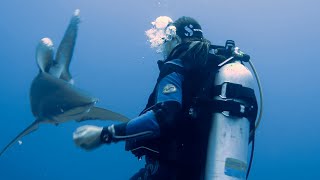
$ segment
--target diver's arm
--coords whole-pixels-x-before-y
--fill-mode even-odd
[[[182,96],[182,87],[183,77],[180,73],[173,72],[162,79],[159,83],[157,89],[157,102],[155,106],[151,107],[149,111],[138,117],[131,120],[127,123],[123,123],[106,127],[102,131],[101,136],[101,140],[106,143],[116,142],[121,140],[132,139],[130,138],[140,139],[144,140],[154,138],[161,136],[166,136],[171,130],[175,125],[175,118],[181,110]]]
[[[152,107],[146,112],[138,117],[131,120],[127,123],[123,123],[102,128],[103,127],[91,126],[85,125],[80,127],[74,132],[73,137],[75,143],[80,147],[87,150],[91,150],[96,148],[104,143],[109,144],[111,143],[129,139],[143,139],[145,140],[168,135],[173,128],[175,123],[175,118],[177,114],[181,111],[182,95],[182,89],[183,75],[174,72],[164,77],[159,83],[157,87],[157,101],[156,105]]]

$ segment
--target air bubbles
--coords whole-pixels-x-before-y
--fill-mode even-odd
[[[170,17],[166,16],[160,16],[154,21],[150,23],[154,26],[152,28],[146,31],[145,32],[149,43],[151,48],[155,48],[157,53],[159,53],[163,52],[163,48],[162,46],[167,37],[166,30],[166,28],[168,24],[173,22],[173,21]]]
[[[168,1],[166,0],[158,0],[155,2],[155,6],[159,8],[168,8]]]

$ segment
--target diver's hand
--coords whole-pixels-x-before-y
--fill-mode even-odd
[[[98,147],[103,143],[100,138],[103,127],[94,126],[90,125],[85,125],[76,129],[76,130],[73,134],[73,139],[76,145],[84,149],[89,151],[90,150],[96,149]]]

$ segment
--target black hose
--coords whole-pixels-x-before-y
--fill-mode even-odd
[[[247,172],[246,177],[247,180],[250,173],[252,163],[254,154],[255,139],[255,130],[253,130],[253,134],[251,135],[253,135],[252,140],[252,147],[251,152],[250,159]]]

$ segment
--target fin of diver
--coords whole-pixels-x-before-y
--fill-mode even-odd
[[[67,29],[65,32],[64,36],[57,50],[55,65],[50,70],[51,73],[58,78],[65,80],[68,82],[71,81],[72,77],[69,71],[69,68],[73,53],[76,41],[78,30],[78,25],[80,22],[80,15],[79,17],[80,10],[76,9],[71,19]]]
[[[123,122],[128,122],[129,120],[129,118],[125,117],[125,116],[115,112],[102,108],[96,107],[92,107],[88,113],[79,120],[77,121],[94,120],[111,120]]]
[[[34,122],[30,125],[18,135],[8,144],[1,150],[0,155],[0,156],[11,146],[18,141],[24,136],[34,131],[38,128],[39,124],[39,123],[40,122],[36,121]]]

